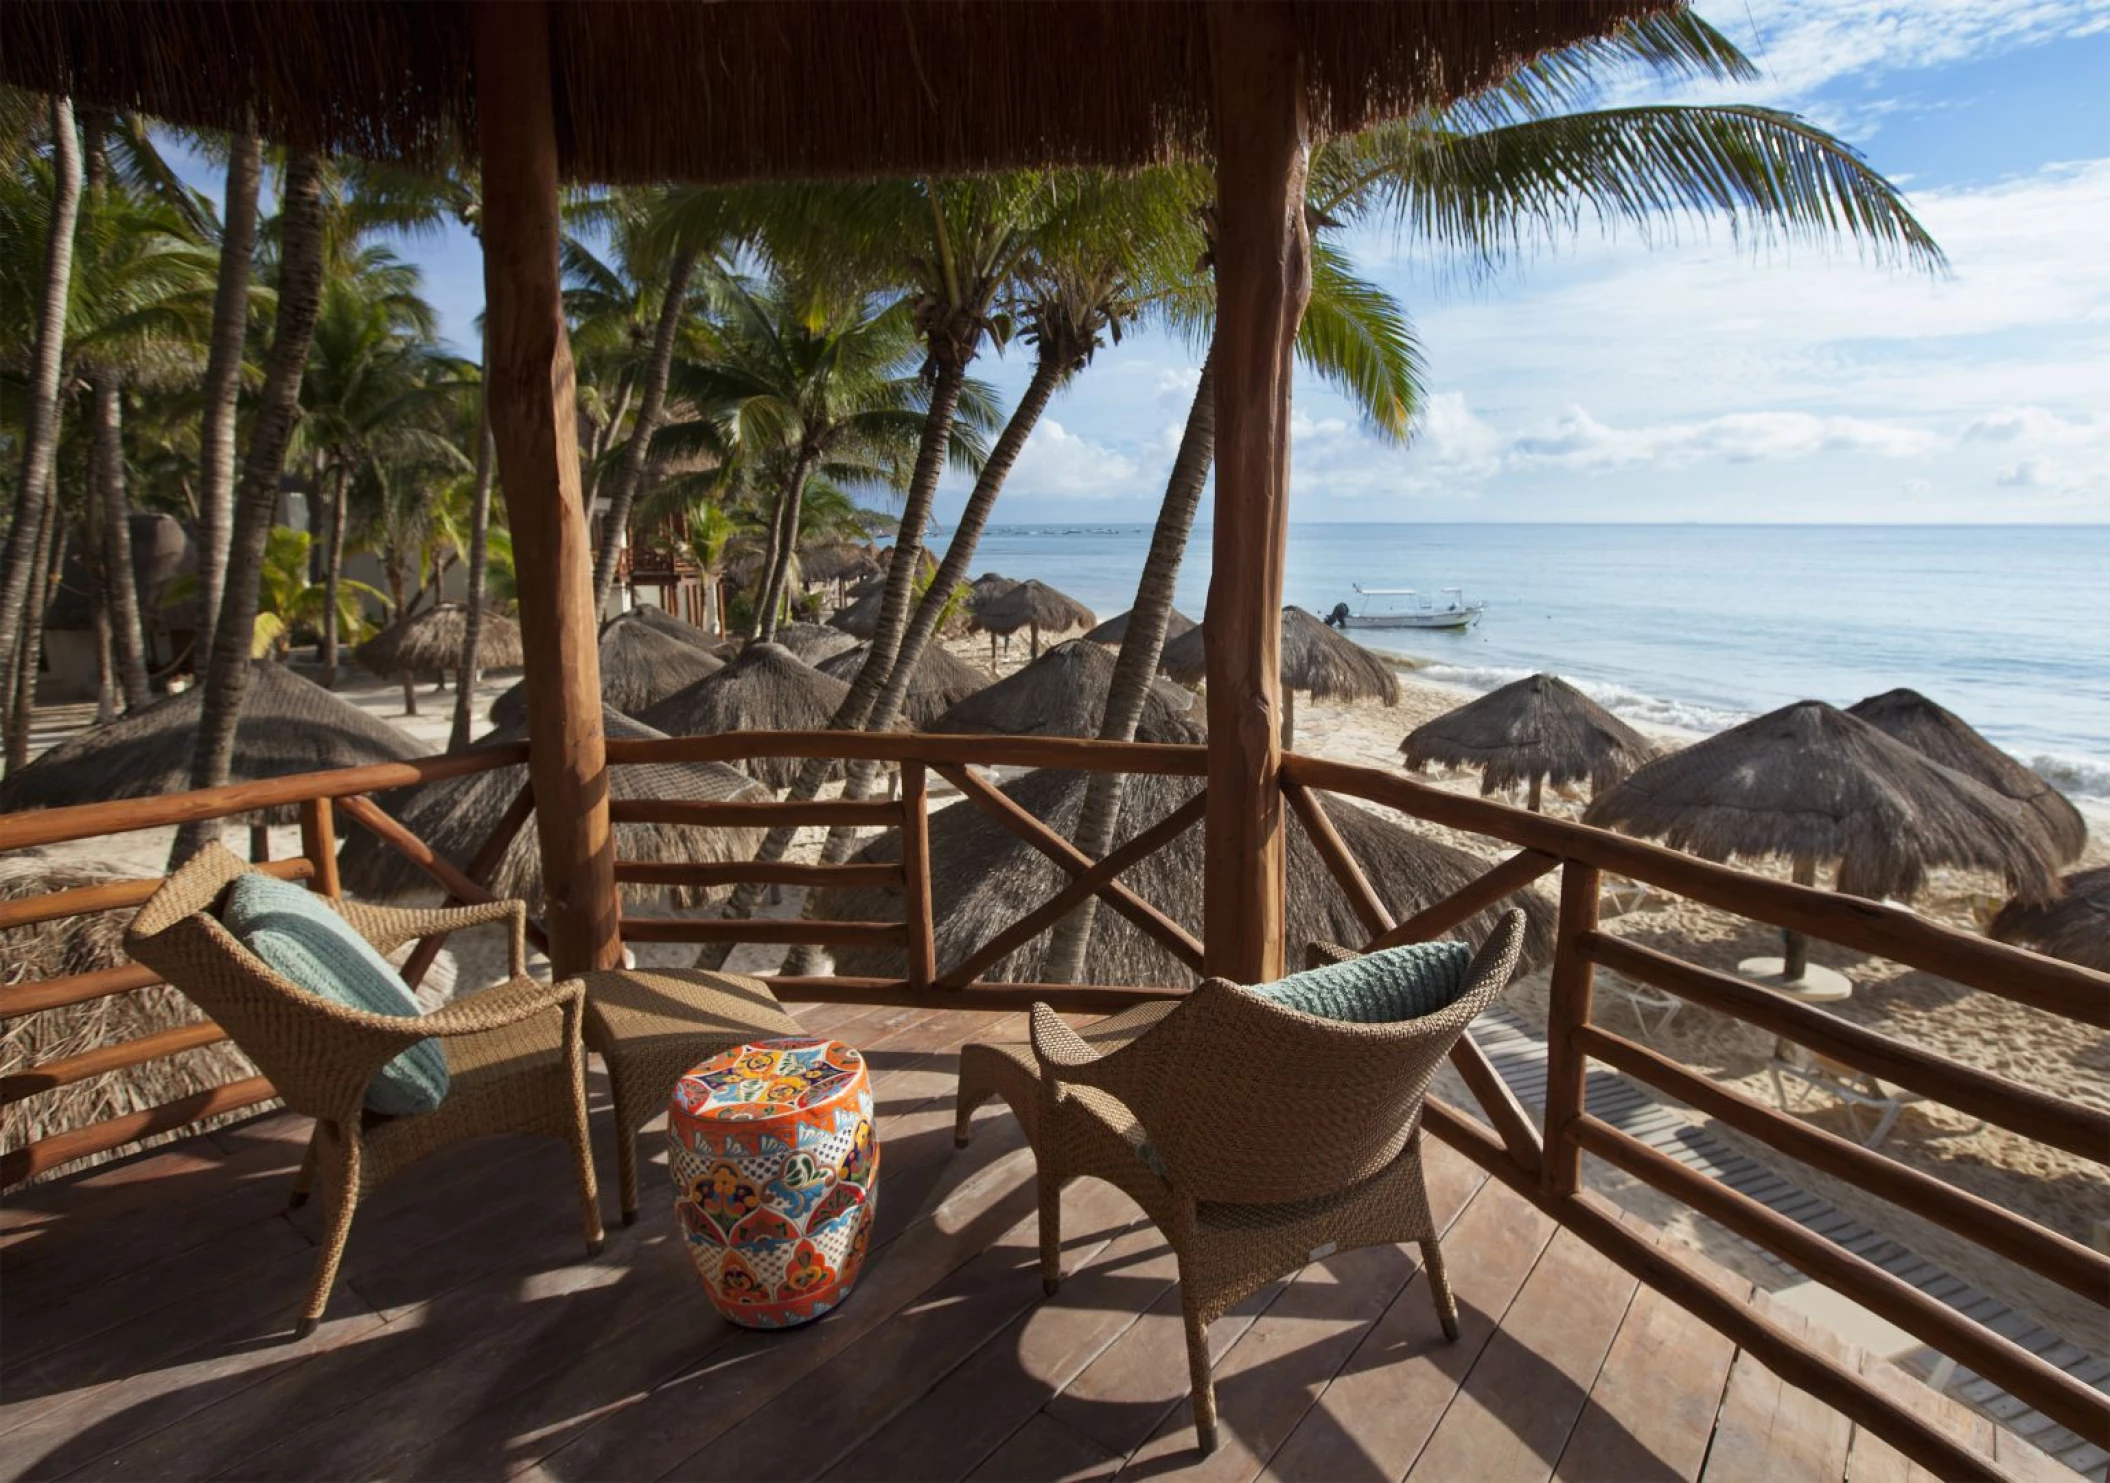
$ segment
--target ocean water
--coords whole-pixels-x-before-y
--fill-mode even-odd
[[[1428,677],[1485,690],[1540,669],[1561,674],[1628,719],[1712,732],[1795,699],[1818,698],[1842,705],[1901,684],[1929,694],[2074,795],[2110,803],[2110,527],[1916,527],[1294,523],[1289,538],[1286,599],[1320,614],[1355,597],[1351,584],[1435,590],[1455,585],[1489,606],[1478,627],[1466,632],[1357,633],[1357,640],[1429,661]],[[972,569],[1041,578],[1109,617],[1129,607],[1148,544],[1149,527],[1053,523],[989,528]],[[1202,618],[1209,576],[1210,533],[1198,527],[1182,569],[1176,604],[1191,617]]]

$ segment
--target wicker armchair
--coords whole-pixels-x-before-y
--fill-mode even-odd
[[[215,844],[183,865],[142,908],[126,933],[126,950],[200,1005],[257,1064],[292,1110],[315,1118],[316,1127],[297,1192],[318,1172],[323,1180],[328,1217],[323,1247],[295,1337],[312,1333],[326,1306],[359,1199],[402,1168],[456,1142],[496,1133],[542,1134],[565,1140],[574,1151],[582,1224],[590,1254],[602,1241],[584,1095],[583,990],[577,979],[546,986],[525,975],[524,904],[514,900],[453,909],[404,910],[336,900],[330,904],[382,953],[432,933],[499,921],[511,925],[510,979],[416,1018],[367,1013],[321,998],[278,975],[238,941],[214,915],[229,885],[249,867]],[[436,1109],[416,1115],[389,1118],[364,1108],[365,1089],[385,1063],[428,1036],[442,1041],[451,1087]]]
[[[1205,1454],[1216,1446],[1216,1412],[1206,1331],[1210,1322],[1266,1283],[1341,1248],[1418,1241],[1444,1333],[1457,1337],[1456,1314],[1428,1204],[1421,1160],[1419,1114],[1428,1085],[1459,1034],[1510,980],[1521,948],[1524,917],[1511,910],[1471,962],[1464,991],[1442,1010],[1413,1020],[1355,1024],[1301,1013],[1220,979],[1210,979],[1184,998],[1145,1006],[1075,1031],[1043,1004],[1033,1007],[1030,1043],[970,1044],[962,1053],[956,1141],[965,1145],[974,1109],[994,1094],[1006,1098],[1027,1132],[1037,1159],[1043,1287],[1052,1294],[1060,1283],[1060,1190],[1075,1177],[1103,1178],[1131,1196],[1162,1231],[1178,1258],[1198,1437]]]

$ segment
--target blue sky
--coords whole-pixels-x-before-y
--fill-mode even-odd
[[[1698,8],[1757,60],[1765,75],[1755,84],[1668,90],[1642,77],[1615,82],[1606,101],[1742,101],[1792,109],[1839,133],[1902,186],[1952,262],[1944,279],[1863,262],[1851,249],[1753,251],[1692,228],[1653,243],[1593,235],[1477,283],[1388,235],[1352,241],[1359,264],[1409,305],[1428,363],[1430,397],[1410,447],[1378,443],[1339,398],[1306,377],[1298,383],[1292,515],[1313,520],[1625,520],[2070,523],[2110,521],[2110,43],[2110,0],[1699,0]],[[1154,517],[1196,370],[1188,345],[1147,331],[1107,351],[1052,404],[1005,491],[999,522],[1144,522]],[[423,266],[449,335],[468,344],[481,302],[481,267],[472,243],[458,233],[403,249]],[[976,367],[1010,397],[1028,374],[1024,348]],[[940,517],[949,520],[966,491],[957,480],[942,491]]]

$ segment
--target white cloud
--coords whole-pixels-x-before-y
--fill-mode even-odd
[[[1007,482],[1006,489],[1027,496],[1052,496],[1072,498],[1111,498],[1131,495],[1138,470],[1135,459],[1119,450],[1070,432],[1061,423],[1044,416],[1030,435]]]

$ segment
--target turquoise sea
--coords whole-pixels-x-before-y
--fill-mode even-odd
[[[1360,640],[1431,661],[1428,677],[1484,690],[1539,669],[1562,674],[1627,718],[1712,732],[1799,697],[1841,703],[1906,684],[1943,703],[2076,796],[2110,802],[2110,527],[1920,527],[1293,523],[1286,599],[1321,614],[1354,595],[1351,583],[1434,590],[1459,585],[1489,610],[1469,633],[1357,634]],[[1129,607],[1148,542],[1149,527],[1048,523],[990,528],[972,570],[1042,578],[1108,617]],[[1179,581],[1179,608],[1201,618],[1209,579],[1210,532],[1197,528]]]

